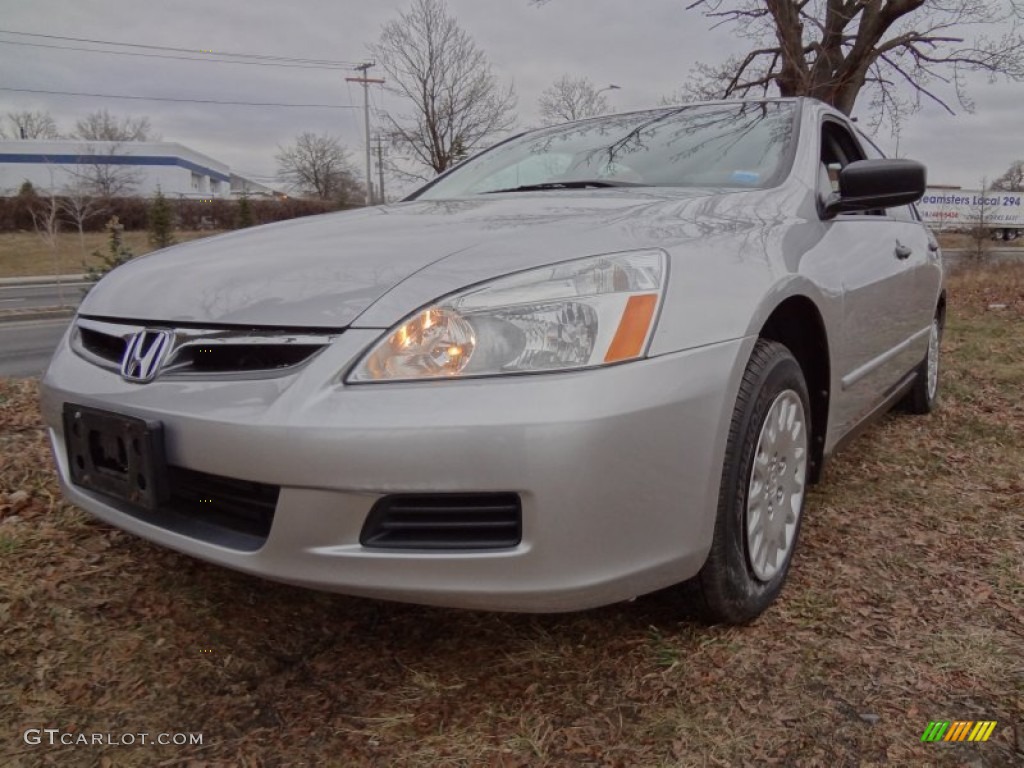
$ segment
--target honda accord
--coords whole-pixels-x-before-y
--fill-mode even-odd
[[[922,414],[936,405],[945,299],[940,250],[912,205],[925,191],[925,169],[913,161],[886,159],[845,115],[811,99],[700,103],[595,118],[523,133],[483,151],[396,203],[273,224],[184,244],[136,259],[110,272],[86,297],[43,378],[42,402],[66,498],[112,525],[192,556],[281,582],[369,597],[490,610],[564,611],[606,604],[685,582],[685,592],[712,621],[741,623],[760,615],[780,592],[796,548],[807,492],[836,448],[893,405]]]

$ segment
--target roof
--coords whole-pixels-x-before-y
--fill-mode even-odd
[[[15,163],[69,165],[83,164],[96,165],[177,166],[222,182],[229,182],[229,166],[205,155],[175,142],[127,142],[63,140],[30,140],[0,140],[0,163]]]

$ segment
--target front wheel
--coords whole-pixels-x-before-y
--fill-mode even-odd
[[[785,580],[797,541],[805,499],[808,473],[811,429],[809,399],[803,371],[787,347],[777,342],[759,339],[744,373],[730,426],[721,484],[714,536],[708,559],[695,580],[703,613],[711,621],[734,624],[748,622],[763,612],[775,599]]]
[[[942,332],[942,324],[940,315],[936,315],[932,322],[929,334],[928,349],[925,358],[920,364],[916,372],[916,377],[911,389],[902,401],[902,405],[905,410],[913,414],[929,414],[935,409],[938,400],[940,361],[940,348]]]

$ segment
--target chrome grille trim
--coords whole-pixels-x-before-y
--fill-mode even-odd
[[[75,329],[71,336],[71,348],[81,357],[97,366],[120,374],[121,359],[102,355],[87,346],[83,338],[83,331],[98,334],[110,355],[120,345],[125,348],[133,335],[144,330],[165,330],[171,333],[171,345],[164,364],[156,378],[217,380],[224,379],[251,379],[272,378],[289,375],[307,364],[327,346],[340,336],[342,332],[308,332],[276,329],[208,327],[204,328],[179,327],[166,323],[141,324],[137,322],[125,323],[80,316],[75,320]],[[310,352],[297,363],[267,368],[220,371],[196,370],[192,368],[192,356],[199,347],[221,348],[247,346],[279,347],[286,348],[311,347]]]

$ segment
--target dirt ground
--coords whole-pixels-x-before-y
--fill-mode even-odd
[[[61,501],[31,382],[0,383],[0,766],[300,766],[957,766],[992,768],[1024,763],[1024,269],[1018,265],[962,273],[951,278],[940,411],[930,417],[889,416],[828,465],[825,482],[811,495],[793,572],[779,602],[753,625],[738,629],[694,623],[679,592],[670,590],[602,609],[556,616],[500,615],[409,606],[310,592],[251,578],[174,554],[102,524]],[[201,733],[202,745],[55,745],[26,743],[25,730],[51,728],[69,736]],[[977,744],[921,743],[925,726],[936,720],[998,721],[990,741]]]

